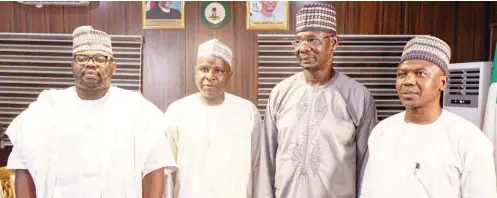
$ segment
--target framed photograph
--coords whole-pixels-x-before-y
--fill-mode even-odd
[[[184,1],[143,1],[142,6],[143,29],[184,29],[185,27]]]
[[[289,18],[289,1],[247,1],[247,5],[246,28],[248,30],[288,30]]]

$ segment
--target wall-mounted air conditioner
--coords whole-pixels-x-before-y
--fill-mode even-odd
[[[40,8],[46,5],[66,6],[88,6],[90,3],[90,1],[16,1],[19,3],[26,5],[32,5],[38,7],[36,8]]]
[[[486,106],[487,95],[490,83],[490,79],[492,62],[468,62],[466,63],[460,63],[450,64],[448,67],[449,75],[448,73],[449,80],[448,85],[444,92],[443,104],[443,108],[465,118],[473,123],[481,129],[482,129],[483,125]]]

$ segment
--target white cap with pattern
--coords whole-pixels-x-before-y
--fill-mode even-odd
[[[83,26],[76,28],[73,32],[73,54],[83,51],[93,51],[91,50],[99,51],[103,51],[113,55],[112,49],[111,40],[110,36],[106,33],[102,31],[94,29],[92,26]]]
[[[415,59],[419,59],[428,61],[433,63],[438,66],[447,74],[448,64],[449,66],[451,55],[451,51],[450,47],[447,43],[440,39],[436,37],[432,36],[418,36],[408,41],[404,48],[401,58],[400,63],[406,60]]]
[[[318,3],[313,3],[311,4],[307,4],[297,12],[296,17],[296,33],[312,30],[318,30],[330,33],[337,35],[336,12],[334,6],[328,4]]]
[[[231,67],[232,57],[232,52],[230,48],[228,46],[217,39],[212,39],[210,40],[205,42],[199,45],[198,52],[198,58],[202,57],[203,56],[213,56],[221,59],[224,61]]]

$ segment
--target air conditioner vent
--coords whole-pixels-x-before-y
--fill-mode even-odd
[[[451,95],[478,95],[480,76],[480,71],[477,67],[473,69],[453,70],[449,72],[448,94]]]

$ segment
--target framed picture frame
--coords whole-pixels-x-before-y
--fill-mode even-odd
[[[290,6],[288,1],[247,1],[246,28],[248,30],[288,30],[289,26],[289,6]]]
[[[142,9],[143,29],[185,29],[185,16],[184,1],[142,1]]]

